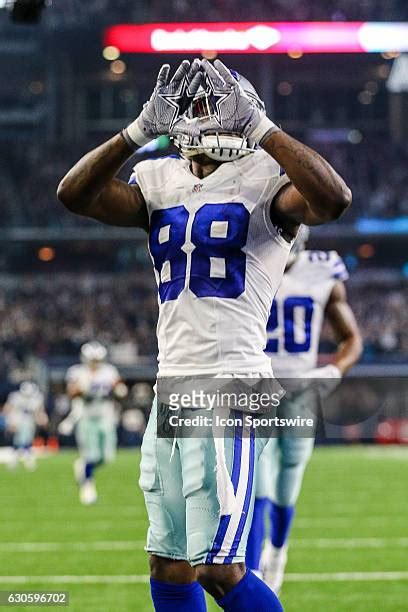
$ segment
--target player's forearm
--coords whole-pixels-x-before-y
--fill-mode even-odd
[[[121,134],[117,135],[82,157],[71,169],[62,180],[58,186],[57,195],[60,201],[72,212],[80,212],[91,204],[108,185],[116,175],[122,166],[133,153],[132,149],[127,144]]]
[[[344,212],[351,203],[352,197],[351,192],[343,180],[326,160],[317,153],[283,131],[279,130],[267,135],[262,142],[262,147],[284,168],[292,183],[305,199],[314,213],[327,221],[337,218]]]
[[[340,371],[343,376],[352,366],[353,366],[357,363],[362,353],[363,347],[362,339],[359,334],[355,334],[342,341],[339,345],[334,357],[333,363]]]
[[[78,397],[82,397],[85,393],[85,391],[81,386],[76,383],[72,382],[69,382],[67,386],[67,394],[70,400],[74,399]]]

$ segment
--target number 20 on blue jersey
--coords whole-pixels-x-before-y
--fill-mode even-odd
[[[198,297],[236,298],[243,293],[245,286],[246,258],[243,248],[246,244],[249,224],[250,214],[243,204],[234,202],[218,204],[206,203],[194,214],[191,226],[191,243],[187,242],[187,227],[191,214],[181,205],[166,209],[156,210],[152,213],[150,223],[149,246],[159,279],[159,292],[161,303],[177,299],[186,285],[188,252],[192,252],[188,283],[189,289]]]

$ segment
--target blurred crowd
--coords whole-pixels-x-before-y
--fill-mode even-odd
[[[347,144],[330,144],[316,147],[332,164],[337,171],[343,176],[351,187],[353,192],[353,205],[342,220],[346,222],[359,217],[388,218],[408,215],[408,147],[384,142],[382,138],[375,139],[371,138],[357,145]]]
[[[17,200],[10,203],[9,208],[13,211],[13,215],[8,216],[8,224],[20,226],[49,227],[67,227],[80,224],[85,224],[89,222],[68,212],[58,201],[56,197],[56,190],[59,181],[80,156],[82,152],[77,147],[61,146],[39,146],[35,144],[29,144],[24,147],[10,147],[8,151],[8,166],[2,169],[2,173],[7,173],[6,178],[15,186],[14,191]]]
[[[408,356],[408,287],[402,287],[384,290],[381,286],[354,287],[349,290],[349,297],[364,338],[365,354],[367,359],[383,355],[384,357],[397,354]]]
[[[50,360],[60,357],[75,358],[82,343],[90,339],[97,338],[110,348],[112,359],[123,365],[132,365],[149,356],[155,358],[157,351],[155,333],[157,313],[157,300],[152,271],[146,268],[146,273],[136,278],[130,275],[101,276],[91,275],[25,276],[19,279],[0,279],[0,344],[4,358],[12,349],[22,354],[33,353],[38,357]],[[384,292],[377,286],[355,288],[352,284],[349,291],[350,299],[364,337],[366,359],[396,358],[408,355],[408,287],[394,287]]]
[[[9,166],[0,169],[0,186],[8,178],[9,190],[0,189],[0,203],[4,212],[9,211],[2,222],[9,226],[66,227],[95,223],[71,214],[56,200],[56,187],[60,179],[81,154],[81,147],[45,147],[41,148],[36,145],[29,146],[8,153]],[[408,214],[408,147],[385,143],[381,138],[377,140],[370,139],[357,145],[332,143],[323,145],[312,143],[333,165],[346,180],[353,190],[353,206],[340,221],[347,222],[359,217],[370,217],[387,218]]]
[[[249,3],[242,0],[208,0],[204,3],[197,3],[186,0],[170,0],[166,2],[159,0],[139,0],[135,2],[128,0],[89,0],[85,3],[75,0],[65,0],[54,14],[54,20],[63,18],[66,23],[77,21],[85,22],[92,19],[117,22],[125,20],[134,22],[141,21],[240,21],[257,20],[280,21],[289,20],[293,21],[312,20],[380,20],[389,21],[406,19],[408,14],[406,0],[316,0],[312,2],[305,0],[253,0]]]
[[[408,16],[407,3],[403,0],[361,0],[357,2],[353,0],[316,0],[312,2],[305,0],[253,0],[250,4],[246,1],[240,0],[209,0],[203,4],[189,2],[188,0],[173,0],[165,4],[160,0],[152,0],[149,18],[160,21],[195,21],[200,20],[204,21],[251,20],[285,21],[334,20],[338,21],[367,20],[377,20],[381,21],[404,20]],[[250,5],[250,18],[248,13]]]
[[[41,358],[64,357],[71,358],[77,356],[81,345],[87,340],[97,338],[109,348],[116,361],[124,365],[136,363],[140,357],[157,354],[155,332],[157,310],[157,300],[151,273],[137,278],[116,276],[70,275],[60,274],[45,276],[26,276],[22,278],[3,278],[0,283],[0,343],[4,353],[13,350],[20,354],[31,352]]]

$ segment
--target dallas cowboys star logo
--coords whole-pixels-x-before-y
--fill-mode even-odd
[[[232,120],[234,116],[234,111],[236,107],[236,101],[234,102],[235,94],[234,89],[230,86],[222,82],[217,83],[215,80],[207,78],[206,83],[209,89],[209,94],[211,98],[214,113],[213,117],[216,120],[220,127],[227,127],[222,125],[224,124],[226,119]],[[224,112],[226,109],[230,109],[229,113]]]
[[[158,96],[168,107],[163,110],[163,114],[169,114],[169,119],[168,123],[169,127],[169,131],[171,129],[181,113],[181,105],[183,98],[183,92],[177,91],[176,92],[160,93],[159,92]]]
[[[175,91],[171,91],[160,93],[158,95],[168,107],[165,112],[170,113],[169,132],[179,117],[184,114],[187,109],[190,105],[196,93],[196,87],[191,89],[192,80],[191,82],[187,74],[179,85],[177,84]]]

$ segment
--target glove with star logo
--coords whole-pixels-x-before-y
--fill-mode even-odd
[[[214,65],[204,59],[201,64],[206,76],[206,82],[215,100],[216,114],[200,125],[201,133],[222,131],[239,134],[243,134],[260,145],[263,139],[268,135],[280,129],[255,105],[229,70],[220,60],[215,60]]]
[[[202,81],[203,75],[200,69],[201,63],[197,58],[192,64],[184,59],[169,82],[170,65],[164,64],[159,71],[155,87],[150,98],[145,104],[142,111],[135,121],[130,124],[122,133],[127,143],[133,148],[140,147],[160,135],[172,132],[176,123],[190,105]],[[192,131],[198,131],[198,127],[191,126]]]

